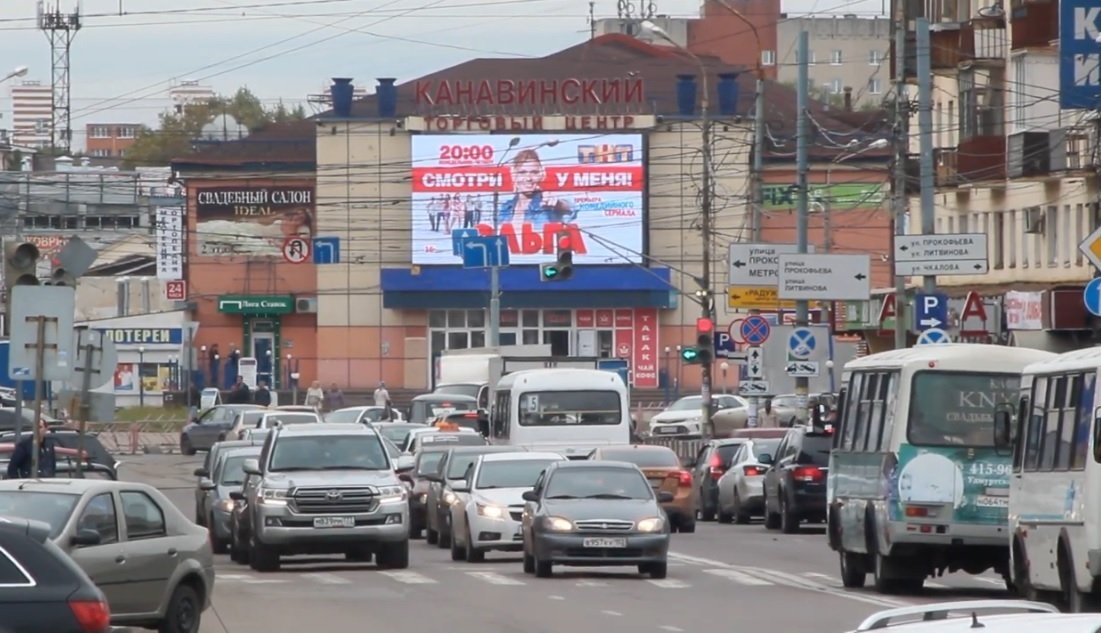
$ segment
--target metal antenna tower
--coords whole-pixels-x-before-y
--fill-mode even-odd
[[[72,138],[71,120],[70,67],[70,53],[72,42],[82,26],[79,3],[72,13],[62,13],[60,6],[60,0],[56,0],[51,6],[46,6],[46,0],[37,0],[37,16],[38,28],[46,34],[50,42],[51,50],[52,92],[51,125],[50,129],[53,147],[68,151]]]

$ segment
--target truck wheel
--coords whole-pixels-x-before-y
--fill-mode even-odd
[[[866,557],[862,554],[842,551],[840,554],[840,570],[843,587],[848,588],[863,588],[866,582],[867,568]]]
[[[375,560],[379,568],[384,569],[407,569],[409,566],[409,541],[405,540],[401,542],[383,544],[376,553]]]

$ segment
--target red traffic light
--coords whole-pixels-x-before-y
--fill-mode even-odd
[[[572,249],[572,239],[569,232],[559,232],[556,239],[557,251],[564,251]]]
[[[708,318],[704,317],[705,318],[699,318],[696,323],[697,331],[702,332],[710,332],[714,329],[714,324],[712,320]]]

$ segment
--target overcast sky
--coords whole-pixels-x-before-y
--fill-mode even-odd
[[[589,0],[225,0],[82,0],[84,26],[76,36],[72,50],[73,132],[82,136],[85,122],[156,122],[156,115],[167,106],[166,91],[173,80],[196,79],[220,92],[230,92],[245,84],[266,101],[302,102],[307,94],[321,92],[332,76],[346,76],[373,87],[375,77],[392,76],[404,80],[442,69],[473,57],[540,56],[582,41],[588,34]],[[0,2],[0,77],[21,64],[31,68],[25,79],[50,82],[50,50],[46,34],[37,30],[33,0],[4,0]],[[790,13],[836,13],[879,14],[882,0],[785,0],[784,10]],[[653,0],[657,13],[679,16],[698,16],[699,0]],[[10,97],[6,86],[0,89],[0,128],[10,126]],[[597,18],[616,15],[616,0],[596,0],[594,9]],[[45,0],[66,12],[75,9],[77,0]]]

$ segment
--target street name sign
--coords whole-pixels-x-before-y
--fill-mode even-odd
[[[871,294],[870,271],[870,257],[865,254],[801,254],[780,256],[779,273],[779,297],[783,299],[800,300],[848,301],[867,300]]]
[[[989,271],[988,248],[987,234],[982,233],[962,234],[910,235],[896,236],[894,254],[897,274],[901,276],[934,275],[983,275]]]
[[[729,247],[728,259],[729,271],[727,283],[731,286],[768,286],[775,287],[778,282],[779,256],[786,254],[796,254],[798,250],[797,245],[788,244],[731,243]],[[814,249],[808,246],[808,251],[813,253]]]

